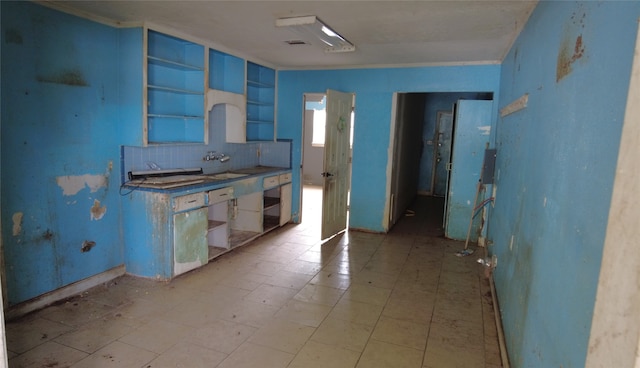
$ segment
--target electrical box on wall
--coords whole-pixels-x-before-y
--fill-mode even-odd
[[[485,152],[483,164],[482,177],[481,179],[483,184],[493,184],[494,182],[495,163],[497,155],[497,149],[486,149]]]

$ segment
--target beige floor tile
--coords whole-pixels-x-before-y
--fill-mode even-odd
[[[351,285],[352,276],[344,274],[337,273],[323,269],[318,274],[314,276],[310,283],[316,285],[321,285],[341,289],[346,289]]]
[[[386,304],[382,313],[384,316],[401,320],[404,320],[422,324],[429,324],[433,316],[433,302],[425,302],[421,304],[416,304],[415,300],[398,298],[391,298]]]
[[[346,291],[343,298],[351,300],[375,305],[384,306],[386,303],[388,298],[391,293],[391,289],[380,288],[366,285],[352,284]]]
[[[282,270],[279,271],[263,283],[275,286],[285,287],[297,290],[301,290],[314,276],[306,274],[291,272]]]
[[[428,340],[430,344],[434,344],[438,346],[462,347],[475,350],[484,350],[484,341],[482,325],[472,323],[462,320],[449,321],[435,320],[431,323]]]
[[[220,285],[252,291],[257,288],[270,278],[270,276],[264,274],[249,272],[244,273],[235,273],[231,274],[227,277],[219,282]]]
[[[352,276],[356,274],[361,271],[364,267],[366,263],[361,263],[349,261],[336,261],[335,260],[323,266],[322,271],[337,274],[348,275]]]
[[[365,267],[364,269],[354,275],[352,283],[356,284],[367,285],[387,289],[392,289],[396,283],[397,277],[393,275],[371,271]]]
[[[294,357],[294,355],[270,348],[250,343],[245,343],[225,359],[217,368],[263,368],[267,367],[272,368],[286,368],[288,365]]]
[[[121,337],[118,341],[147,350],[158,354],[163,352],[182,339],[182,337],[190,332],[190,328],[184,325],[166,321],[158,320],[149,323]]]
[[[159,318],[163,320],[189,326],[196,327],[200,326],[204,323],[217,319],[220,310],[213,306],[193,300],[188,300],[174,307],[170,310],[160,315]]]
[[[313,341],[309,341],[296,356],[288,367],[289,368],[354,368],[361,353],[354,351],[338,347],[324,344]]]
[[[256,332],[257,328],[229,321],[221,320],[217,320],[205,324],[189,333],[182,341],[187,341],[194,344],[224,353],[230,354]]]
[[[363,351],[373,329],[371,326],[332,318],[327,318],[321,324],[311,338],[311,340],[321,343],[335,346],[359,352]]]
[[[121,307],[114,311],[114,315],[121,318],[122,321],[133,327],[138,327],[152,320],[159,318],[162,314],[171,309],[171,306],[163,305],[141,298],[132,299],[132,303]]]
[[[459,347],[444,346],[432,343],[428,341],[424,357],[423,366],[427,368],[439,368],[443,367],[458,368],[485,368],[484,356],[484,352],[480,350],[474,350],[468,349],[463,346]]]
[[[190,300],[199,293],[197,290],[181,287],[177,285],[168,284],[163,286],[152,289],[145,293],[140,295],[140,297],[169,309],[176,306],[186,300]]]
[[[409,321],[390,318],[382,316],[378,322],[370,339],[408,347],[422,351],[425,349],[427,340],[427,335],[429,331],[429,325],[417,323]]]
[[[37,317],[33,318],[26,318],[13,322],[6,323],[6,329],[7,349],[11,351],[19,354],[29,350],[37,346],[53,339],[65,333],[73,330],[73,328],[64,324]]]
[[[346,299],[343,298],[338,302],[329,315],[330,318],[340,319],[341,320],[364,324],[371,326],[375,325],[380,317],[383,307],[381,306],[369,304]]]
[[[314,303],[331,306],[333,306],[339,301],[345,290],[330,287],[321,285],[308,284],[294,296],[294,299],[305,302]]]
[[[280,308],[275,306],[269,305],[262,303],[258,303],[246,300],[244,300],[230,305],[225,309],[220,312],[219,318],[230,321],[256,327],[261,327],[273,318]]]
[[[156,358],[156,354],[150,351],[117,341],[115,341],[110,344],[102,348],[93,354],[80,361],[72,366],[74,368],[100,368],[107,367],[111,368],[128,367],[141,367]]]
[[[292,354],[296,354],[304,345],[316,329],[302,324],[281,319],[274,319],[254,333],[248,341],[252,343],[272,348]]]
[[[462,320],[479,324],[481,325],[483,322],[482,310],[481,306],[478,302],[474,303],[469,301],[443,301],[439,298],[436,302],[434,309],[433,318],[449,320]]]
[[[290,300],[276,315],[276,317],[312,327],[318,327],[321,323],[331,311],[331,307],[324,305],[304,302],[295,300]]]
[[[246,300],[259,303],[280,307],[287,303],[297,292],[295,289],[264,284],[259,286],[244,298]]]
[[[370,340],[358,363],[357,368],[419,368],[422,366],[423,354],[423,350],[418,350],[402,346],[387,343],[374,340]],[[448,367],[446,365],[442,367]]]
[[[88,354],[75,349],[64,346],[54,342],[46,342],[25,353],[9,360],[9,366],[13,368],[24,368],[59,367],[68,367],[89,355]]]
[[[114,317],[114,318],[96,320],[87,324],[76,330],[57,337],[54,341],[63,345],[88,353],[92,353],[132,331],[134,328],[125,322],[121,321],[121,318]]]
[[[207,304],[211,306],[220,308],[221,307],[241,300],[252,291],[248,290],[219,284],[214,284],[210,286],[208,290],[199,292],[193,296],[192,300]]]
[[[300,260],[295,260],[284,266],[284,269],[290,272],[294,272],[306,274],[310,275],[314,275],[319,272],[323,265],[317,262],[312,262]]]
[[[75,298],[64,303],[48,308],[40,317],[56,322],[75,327],[79,326],[102,317],[115,309],[114,307],[94,302],[88,299],[79,298]]]
[[[328,264],[337,254],[329,250],[323,252],[321,247],[317,252],[313,249],[308,251],[302,254],[297,257],[298,260],[317,263],[322,264]]]
[[[227,357],[226,354],[199,346],[182,343],[178,343],[149,363],[147,367],[160,368],[193,367],[215,367]]]
[[[283,269],[284,265],[280,263],[276,262],[261,260],[256,257],[253,262],[243,266],[242,268],[238,268],[236,271],[240,275],[243,273],[253,273],[266,276],[271,276],[275,274],[282,269]]]

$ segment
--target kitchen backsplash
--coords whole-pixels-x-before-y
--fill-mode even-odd
[[[209,145],[164,145],[145,147],[125,146],[121,147],[121,157],[122,179],[126,179],[126,174],[130,171],[150,170],[153,164],[162,169],[195,168],[202,168],[205,173],[221,172],[260,165],[290,168],[291,156],[291,141],[265,142],[255,142],[238,144],[225,142],[225,110],[224,105],[216,105],[210,113],[209,118],[210,127],[209,132]],[[231,157],[229,161],[222,163],[218,160],[212,161],[204,161],[203,158],[210,150],[225,154]]]

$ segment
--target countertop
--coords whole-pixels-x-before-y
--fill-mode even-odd
[[[287,172],[291,170],[290,168],[262,166],[255,166],[246,168],[231,170],[223,172],[187,176],[183,175],[179,175],[174,177],[150,178],[145,180],[139,179],[132,180],[124,183],[123,186],[131,190],[156,191],[166,192],[170,193],[186,191],[197,191],[211,189],[225,185],[235,181],[254,177]]]

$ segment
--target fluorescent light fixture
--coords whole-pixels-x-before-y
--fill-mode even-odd
[[[276,27],[289,27],[303,36],[312,37],[305,40],[312,44],[317,40],[321,41],[325,52],[331,53],[344,52],[350,52],[355,51],[355,46],[324,23],[316,16],[304,16],[300,17],[282,18],[276,20]]]

